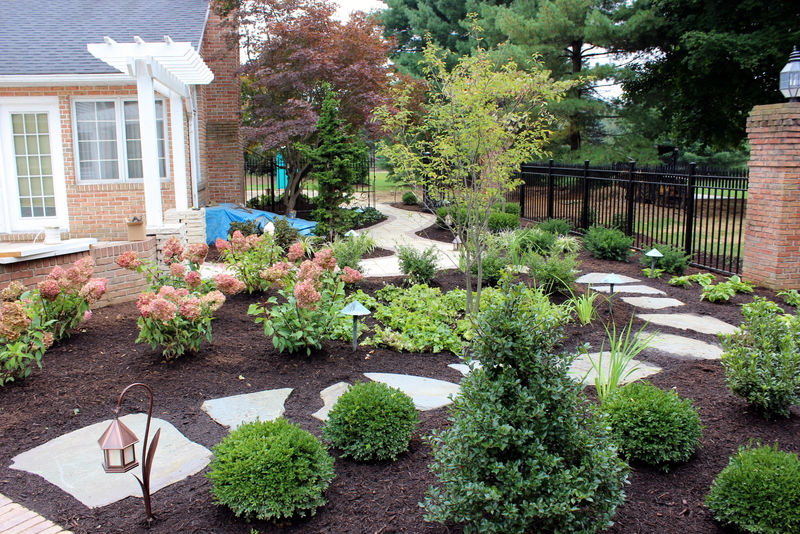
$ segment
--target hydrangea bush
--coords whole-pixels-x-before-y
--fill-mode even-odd
[[[45,329],[40,317],[34,314],[32,308],[19,299],[25,292],[25,287],[18,282],[12,282],[9,286],[0,291],[0,386],[19,378],[24,378],[30,374],[34,364],[41,368],[41,361],[44,354],[54,341],[54,335]]]
[[[214,312],[225,302],[225,294],[232,295],[245,290],[245,284],[230,274],[218,274],[207,280],[202,279],[199,269],[208,253],[208,247],[205,243],[192,244],[185,248],[173,237],[166,241],[162,249],[162,258],[167,267],[160,269],[153,262],[139,259],[135,251],[128,251],[117,257],[117,264],[124,268],[145,274],[150,285],[149,291],[142,293],[137,301],[137,307],[141,316],[137,321],[139,332],[136,342],[146,342],[154,349],[161,347],[162,355],[167,359],[174,359],[189,351],[198,351],[204,340],[212,341],[212,321]]]
[[[257,291],[263,291],[269,287],[269,282],[260,276],[260,272],[277,261],[282,254],[282,250],[271,234],[267,233],[260,236],[252,234],[245,237],[240,231],[235,230],[229,242],[218,237],[214,244],[220,253],[220,257],[228,267],[236,273],[238,279],[244,283],[246,290],[250,293]]]
[[[305,259],[305,251],[299,242],[290,247],[285,261],[281,261],[262,271],[260,276],[278,291],[281,301],[274,296],[260,304],[252,304],[247,313],[259,316],[254,321],[263,325],[265,336],[270,337],[276,349],[292,353],[304,349],[309,355],[311,350],[321,348],[322,342],[328,339],[349,339],[349,319],[340,313],[345,303],[345,284],[353,284],[364,278],[360,272],[349,267],[340,270],[330,248],[320,249],[311,260]]]

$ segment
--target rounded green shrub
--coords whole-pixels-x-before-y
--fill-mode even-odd
[[[653,244],[650,248],[656,248],[664,256],[655,260],[655,269],[661,269],[670,274],[682,275],[688,265],[691,256],[687,255],[683,249],[667,244]],[[650,257],[642,255],[640,261],[645,267],[649,268],[652,262]]]
[[[584,248],[591,253],[593,257],[603,260],[622,261],[627,261],[632,253],[633,237],[626,236],[621,230],[599,226],[596,225],[589,228],[584,237]]]
[[[437,218],[436,223],[439,227],[444,229],[448,227],[446,223],[447,215],[450,215],[452,222],[452,228],[455,229],[463,227],[466,223],[467,219],[467,209],[462,207],[458,209],[454,206],[443,206],[436,209]]]
[[[413,205],[417,204],[418,200],[418,199],[414,192],[410,191],[406,191],[402,196],[402,200],[403,204],[408,205]]]
[[[520,219],[518,215],[512,213],[500,212],[495,211],[490,214],[488,221],[488,227],[491,232],[499,232],[513,230],[520,226]]]
[[[326,503],[323,494],[334,477],[333,460],[323,445],[316,437],[283,419],[272,421],[257,421],[240,425],[213,448],[214,456],[207,476],[213,481],[211,491],[215,503],[228,506],[236,515],[249,519],[271,520],[275,521],[300,516],[313,515],[318,507]]]
[[[532,228],[526,228],[519,230],[519,235],[518,240],[520,248],[525,252],[529,251],[548,256],[551,252],[557,239],[556,234],[537,227]]]
[[[607,414],[613,437],[619,446],[621,455],[629,460],[637,460],[667,470],[671,463],[688,460],[699,445],[699,441],[702,434],[699,415],[689,399],[682,399],[673,391],[664,391],[645,381],[636,381],[619,388],[602,403],[601,410]]]
[[[539,223],[538,224],[538,228],[544,231],[557,235],[566,235],[570,233],[574,226],[569,221],[561,219],[548,219]]]
[[[716,478],[706,499],[706,504],[713,513],[716,519],[727,526],[732,526],[743,532],[762,534],[800,534],[800,460],[796,454],[779,451],[776,443],[774,446],[742,447],[732,456],[728,465]]]
[[[323,428],[323,437],[336,447],[342,450],[343,456],[348,456],[358,461],[365,461],[395,459],[401,453],[407,450],[413,432],[419,419],[417,411],[411,398],[400,390],[379,382],[357,383],[340,397],[329,413],[329,417]]]
[[[505,203],[499,203],[492,206],[492,211],[504,212],[509,214],[513,214],[518,216],[521,215],[521,206],[517,203],[507,202]]]

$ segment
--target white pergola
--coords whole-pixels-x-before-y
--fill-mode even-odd
[[[87,43],[88,49],[94,56],[136,80],[137,87],[146,214],[148,227],[161,227],[163,223],[163,212],[158,160],[155,96],[156,90],[169,98],[171,115],[170,128],[171,133],[173,174],[177,210],[188,210],[187,187],[186,148],[184,138],[183,98],[191,98],[189,86],[210,84],[215,76],[189,42],[174,42],[168,36],[164,36],[164,43],[149,43],[134,35],[134,43],[119,43],[108,37],[104,37],[105,43]]]

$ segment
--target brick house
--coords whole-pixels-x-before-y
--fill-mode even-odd
[[[29,276],[52,264],[64,264],[73,258],[56,256],[69,253],[81,255],[101,244],[127,239],[126,220],[145,214],[149,236],[176,222],[166,212],[182,212],[213,202],[243,202],[243,167],[239,120],[238,45],[205,0],[41,0],[21,5],[1,0],[0,13],[0,246],[32,241],[46,227],[60,227],[62,247],[31,258],[52,258],[36,266],[31,260],[24,266],[0,262],[0,287],[26,270]],[[144,255],[151,247],[151,239],[136,245]]]

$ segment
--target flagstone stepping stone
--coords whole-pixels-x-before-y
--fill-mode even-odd
[[[701,359],[720,359],[723,352],[722,348],[716,345],[685,337],[669,334],[657,333],[653,339],[650,348],[681,357]]]
[[[97,442],[112,422],[106,420],[63,435],[13,458],[11,468],[36,474],[70,494],[89,508],[104,506],[131,496],[142,497],[141,488],[132,473],[141,476],[141,467],[127,473],[107,474],[102,467],[103,454]],[[157,428],[162,430],[154,457],[150,484],[151,494],[169,485],[182,480],[201,471],[209,464],[212,454],[210,450],[189,440],[167,421],[152,418],[148,441],[152,441]],[[131,429],[140,440],[144,440],[147,414],[137,413],[121,417],[120,421]],[[135,445],[137,459],[141,461],[142,441]]]
[[[672,298],[639,297],[622,297],[621,299],[625,302],[638,308],[651,309],[657,310],[672,307],[678,307],[686,304],[679,300]]]
[[[262,421],[272,421],[284,414],[284,404],[292,391],[291,387],[237,395],[204,401],[201,408],[214,420],[224,426],[235,428],[241,424],[252,422],[258,419]]]
[[[665,295],[665,292],[645,285],[620,285],[614,284],[614,293],[631,293],[640,294],[661,295]],[[603,285],[601,286],[592,286],[592,289],[599,292],[608,293],[610,289],[608,285]]]
[[[588,273],[583,275],[576,280],[577,283],[588,284],[596,284],[601,283],[603,279],[611,273]],[[623,275],[617,275],[623,282],[620,283],[626,283],[639,282],[640,280],[636,279]]]
[[[324,404],[323,408],[312,414],[312,416],[322,421],[327,421],[329,412],[343,393],[347,391],[350,386],[350,384],[346,382],[339,382],[326,388],[320,392],[320,395],[323,400]]]
[[[587,385],[594,385],[597,374],[593,368],[591,363],[590,358],[595,361],[600,357],[600,353],[583,354],[574,360],[568,372],[575,380],[580,381]],[[662,368],[634,359],[627,364],[623,377],[628,370],[638,366],[639,368],[634,371],[627,377],[620,384],[634,381],[660,372]],[[610,356],[608,352],[603,352],[603,359],[601,364],[607,373]]]
[[[410,375],[386,373],[364,373],[365,376],[371,380],[384,383],[392,387],[399,389],[411,397],[417,409],[423,411],[435,409],[452,403],[451,396],[456,396],[460,390],[460,385],[441,380]]]
[[[468,375],[471,370],[476,369],[481,367],[481,363],[477,360],[473,360],[466,364],[457,363],[451,364],[447,366],[459,372],[464,376]]]
[[[637,314],[638,318],[655,325],[665,326],[687,330],[693,330],[700,333],[711,334],[717,334],[722,333],[727,334],[734,333],[737,329],[736,327],[710,316],[704,316],[693,314],[680,313],[676,314]]]

